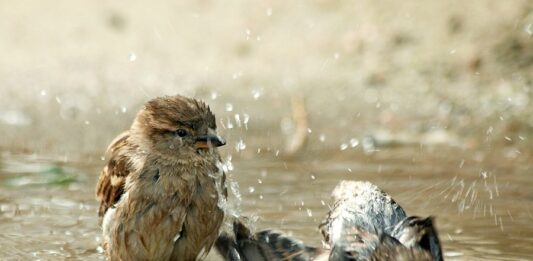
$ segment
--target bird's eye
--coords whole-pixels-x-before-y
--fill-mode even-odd
[[[188,134],[186,130],[182,129],[178,129],[176,132],[176,133],[179,137],[183,137],[187,135]]]

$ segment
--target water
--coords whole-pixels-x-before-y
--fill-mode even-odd
[[[480,156],[436,150],[431,151],[409,148],[375,152],[369,155],[361,153],[348,157],[329,157],[325,162],[308,156],[298,161],[273,158],[240,160],[234,157],[231,175],[238,181],[242,198],[241,209],[243,214],[257,218],[256,228],[274,228],[282,230],[312,245],[320,246],[321,240],[317,227],[331,204],[329,193],[340,179],[369,180],[391,194],[406,210],[410,215],[435,216],[447,260],[533,260],[533,181],[530,177],[533,165],[527,162],[510,162],[497,158],[480,160]],[[0,252],[1,259],[46,260],[68,259],[103,260],[99,243],[101,239],[97,215],[97,202],[94,195],[95,182],[103,165],[103,161],[73,162],[63,159],[3,153],[0,162]],[[208,260],[219,260],[214,254],[210,254]]]

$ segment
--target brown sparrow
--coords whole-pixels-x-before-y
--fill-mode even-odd
[[[221,168],[221,162],[217,147],[225,144],[224,140],[216,134],[216,124],[215,117],[206,104],[200,101],[182,96],[167,96],[153,99],[147,102],[137,115],[130,129],[117,136],[107,149],[108,161],[100,176],[96,189],[96,193],[100,201],[99,216],[103,218],[103,244],[106,256],[111,260],[194,260],[208,252],[217,238],[224,216],[223,208],[227,195],[225,176]]]

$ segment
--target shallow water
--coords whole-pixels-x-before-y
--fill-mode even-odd
[[[353,157],[320,161],[309,158],[291,161],[278,158],[268,158],[232,161],[235,169],[228,174],[238,182],[242,196],[241,209],[244,215],[257,217],[257,229],[274,228],[282,230],[310,244],[319,246],[321,242],[317,227],[327,210],[330,199],[329,193],[340,179],[370,180],[389,193],[403,206],[410,215],[435,215],[447,260],[533,260],[533,180],[529,177],[533,168],[532,163],[498,162],[480,159],[479,155],[470,156],[447,152],[444,157],[436,151],[421,151],[415,148],[380,152],[369,155],[360,154]],[[103,162],[72,162],[62,159],[3,153],[0,164],[0,256],[4,260],[41,260],[73,259],[94,260],[103,259],[99,245],[101,239],[96,211],[97,205],[94,194],[94,186]],[[207,259],[218,260],[212,253]]]

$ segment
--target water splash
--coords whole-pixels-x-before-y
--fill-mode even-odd
[[[230,112],[233,111],[233,104],[229,103],[226,103],[225,107],[226,111]]]

